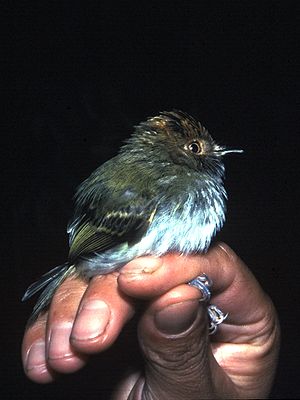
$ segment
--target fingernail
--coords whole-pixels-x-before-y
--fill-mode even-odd
[[[72,322],[65,322],[63,323],[58,323],[52,326],[49,334],[47,354],[49,359],[53,360],[58,359],[72,357],[73,353],[70,343],[70,336],[72,328]]]
[[[151,257],[141,257],[132,261],[122,268],[120,271],[121,274],[126,274],[130,275],[130,274],[134,275],[143,273],[150,274],[154,272],[162,266],[162,260],[161,258]]]
[[[199,307],[199,302],[194,300],[179,303],[168,306],[161,311],[156,314],[154,318],[157,329],[160,331],[167,334],[178,334],[184,332],[190,328],[194,322],[197,316]]]
[[[46,369],[45,356],[46,356],[45,351],[46,347],[44,341],[40,340],[33,343],[30,348],[27,354],[27,357],[25,363],[25,369],[28,371],[35,369],[45,370]]]
[[[110,316],[110,310],[108,306],[104,301],[98,300],[91,300],[83,303],[76,318],[74,326],[71,334],[73,340],[88,340],[93,339],[101,335],[105,330],[109,322]]]

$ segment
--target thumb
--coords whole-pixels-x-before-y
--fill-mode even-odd
[[[199,303],[200,292],[185,285],[180,285],[152,303],[143,316],[139,325],[139,335],[140,345],[145,358],[145,380],[143,386],[141,398],[154,399],[184,399],[215,398],[211,368],[215,366],[211,361],[212,356],[209,344],[207,313],[205,303]]]

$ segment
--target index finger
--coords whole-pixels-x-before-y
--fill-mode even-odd
[[[262,289],[249,269],[241,259],[225,243],[219,243],[210,249],[206,254],[188,255],[168,254],[160,258],[148,257],[140,257],[127,264],[120,272],[118,280],[119,288],[131,297],[149,299],[163,294],[174,287],[187,282],[204,273],[213,281],[211,302],[221,308],[223,312],[230,313],[226,321],[227,325],[243,326],[252,324],[270,314],[267,309],[272,307],[272,303]],[[199,290],[191,287],[194,291]]]

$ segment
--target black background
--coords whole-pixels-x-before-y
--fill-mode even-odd
[[[43,386],[32,383],[23,374],[20,357],[20,347],[24,326],[32,305],[19,302],[26,287],[43,272],[65,260],[67,253],[66,223],[72,214],[72,198],[75,188],[93,169],[116,153],[122,140],[130,135],[133,125],[163,110],[179,108],[198,118],[221,144],[244,149],[244,154],[228,156],[226,160],[226,185],[229,195],[227,223],[218,238],[227,242],[245,260],[275,304],[279,314],[282,330],[282,344],[278,372],[271,398],[296,398],[300,396],[298,380],[298,314],[299,266],[296,258],[299,202],[296,188],[299,148],[296,107],[296,28],[297,2],[279,1],[263,1],[259,3],[243,1],[189,2],[127,2],[69,1],[28,3],[21,1],[13,11],[13,24],[7,35],[7,47],[14,52],[12,61],[7,63],[13,83],[4,94],[6,107],[10,117],[7,126],[8,147],[4,171],[8,171],[6,187],[2,194],[5,201],[3,212],[8,241],[4,254],[2,281],[3,285],[2,308],[5,313],[2,336],[4,398],[29,399],[108,399],[111,388],[126,363],[116,353],[124,351],[121,338],[119,345],[102,355],[96,356],[83,371],[60,379],[57,383]],[[134,347],[128,346],[131,359]]]

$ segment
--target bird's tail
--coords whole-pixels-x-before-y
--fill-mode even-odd
[[[44,288],[34,307],[31,315],[28,322],[29,325],[33,323],[37,318],[40,313],[49,305],[54,294],[58,286],[64,281],[66,277],[75,272],[75,266],[68,263],[65,263],[54,268],[45,274],[37,281],[30,285],[23,296],[22,301],[26,301],[27,300],[39,291]]]

